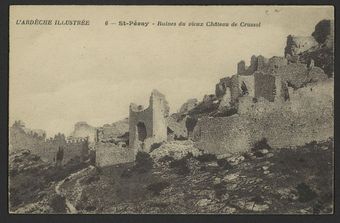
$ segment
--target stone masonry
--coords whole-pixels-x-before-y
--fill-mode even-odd
[[[153,90],[150,97],[149,103],[149,107],[145,109],[141,105],[131,104],[129,114],[129,146],[135,150],[135,152],[140,151],[149,152],[150,148],[153,143],[159,143],[167,140],[167,123],[166,119],[169,115],[169,107],[164,95],[157,91],[158,90]]]

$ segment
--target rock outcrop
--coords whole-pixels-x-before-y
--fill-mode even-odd
[[[313,65],[322,68],[326,74],[331,78],[334,74],[334,20],[321,20],[315,27],[315,29],[311,36],[305,37],[295,37],[291,35],[287,37],[287,45],[285,49],[285,54],[289,61],[294,63],[298,62],[302,63],[309,64],[313,61]]]
[[[198,102],[199,101],[195,98],[191,99],[190,99],[182,105],[179,111],[179,113],[186,113],[191,110],[195,108],[197,106]]]

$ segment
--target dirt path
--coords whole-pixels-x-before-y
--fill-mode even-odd
[[[71,179],[81,174],[86,171],[91,170],[95,167],[91,165],[91,166],[88,167],[80,170],[80,171],[73,173],[64,179],[58,182],[55,187],[55,192],[59,195],[65,197],[65,201],[67,208],[67,213],[70,214],[77,214],[77,210],[74,206],[60,190],[60,186],[64,183],[67,178],[70,179]]]

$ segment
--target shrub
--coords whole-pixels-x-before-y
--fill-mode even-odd
[[[261,140],[255,143],[252,149],[252,151],[256,151],[264,149],[271,150],[273,149],[268,145],[267,140],[266,138],[262,138]]]
[[[198,156],[197,155],[196,159],[201,162],[207,162],[216,161],[217,159],[216,155],[212,154],[203,154]]]
[[[145,152],[138,151],[138,152],[136,156],[135,167],[134,165],[133,170],[137,171],[139,173],[143,173],[147,172],[151,170],[153,166],[153,161],[149,154]]]
[[[53,210],[57,213],[64,213],[68,212],[66,210],[66,201],[65,197],[58,195],[54,195],[56,196],[53,196],[50,202],[50,205]]]
[[[262,157],[265,155],[263,153],[259,151],[255,151],[254,154],[256,157]]]
[[[162,181],[154,183],[148,185],[147,188],[148,190],[152,191],[154,195],[159,195],[161,191],[168,187],[171,184],[167,181]]]
[[[181,159],[177,160],[173,160],[169,165],[170,168],[174,168],[175,169],[177,174],[184,175],[188,174],[189,172],[190,174],[190,170],[188,166],[187,159],[188,158],[184,157]]]
[[[251,155],[247,152],[243,152],[245,153],[242,153],[242,155],[245,159],[246,160],[250,160],[251,159]]]
[[[217,163],[219,166],[220,167],[227,170],[232,169],[233,166],[229,163],[227,159],[224,158],[222,159],[217,160]]]

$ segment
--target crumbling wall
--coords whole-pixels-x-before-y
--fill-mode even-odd
[[[288,60],[286,58],[282,57],[279,57],[275,56],[271,58],[270,58],[267,63],[265,68],[260,70],[264,71],[264,73],[271,74],[276,72],[279,68],[287,65],[288,64]]]
[[[26,133],[22,129],[18,128],[10,128],[10,140],[9,142],[13,151],[28,150],[33,154],[38,155],[43,161],[48,162],[54,164],[56,161],[56,155],[60,146],[64,149],[64,154],[62,162],[63,165],[72,159],[79,157],[81,161],[86,155],[88,151],[88,143],[86,139],[78,139],[70,142],[66,141],[65,136],[61,134],[56,135],[55,137],[50,139],[46,139],[39,137],[35,137],[32,135]]]
[[[333,79],[324,81],[306,85],[306,87],[295,90],[289,89],[290,100],[283,103],[275,103],[262,100],[256,103],[252,103],[252,106],[248,106],[249,110],[241,114],[237,114],[229,117],[203,118],[197,122],[194,132],[195,145],[199,148],[214,154],[237,153],[241,153],[250,149],[254,143],[263,138],[267,139],[270,146],[274,148],[283,148],[303,145],[314,140],[319,141],[324,140],[334,136],[334,112]],[[251,97],[245,97],[241,100],[248,98],[248,102],[251,103]]]
[[[274,102],[276,94],[276,85],[275,76],[268,74],[264,74],[260,72],[256,72],[254,75],[255,83],[255,97],[258,98],[262,97],[266,99],[271,102]]]
[[[253,75],[253,73],[257,71],[261,71],[266,70],[268,66],[269,60],[261,55],[257,56],[253,55],[251,58],[249,66],[246,66],[244,61],[243,60],[238,63],[237,68],[237,75],[247,76],[252,75]]]
[[[275,75],[280,77],[283,81],[288,83],[288,85],[294,88],[300,88],[311,82],[322,81],[326,79],[327,79],[327,75],[325,74],[323,70],[317,67],[312,67],[308,68],[306,64],[298,63],[291,63],[287,65],[280,67],[275,74]]]
[[[185,123],[186,119],[185,118],[181,120],[176,120],[174,117],[170,116],[168,117],[167,118],[167,126],[169,130],[170,128],[171,133],[173,137],[170,137],[170,139],[180,139],[187,138],[188,136],[187,128],[186,127]],[[168,135],[169,135],[169,131],[168,130]]]
[[[67,143],[64,146],[64,158],[62,162],[62,164],[65,164],[72,160],[79,158],[80,163],[81,162],[85,161],[85,159],[89,153],[89,142],[85,139],[81,140],[77,141],[79,142]]]
[[[142,108],[144,107],[133,104],[130,105],[129,118],[129,146],[137,150],[142,150],[148,152],[152,144],[162,142],[167,140],[167,123],[166,118],[169,114],[169,107],[164,95],[157,91],[158,90],[153,90],[151,94],[149,102],[149,106],[146,110]],[[144,130],[146,134],[142,139],[140,134],[144,134]]]
[[[276,85],[270,84],[270,87],[263,88],[263,84],[259,76],[256,84],[255,77],[255,73],[261,73],[267,75],[271,74],[277,77],[277,73],[280,68],[287,66],[288,62],[287,58],[279,57],[275,56],[269,59],[268,59],[260,55],[258,56],[252,56],[251,59],[250,66],[246,66],[244,61],[238,62],[238,70],[237,74],[230,77],[227,77],[220,79],[219,83],[216,84],[215,90],[215,94],[220,100],[224,99],[223,103],[227,104],[225,96],[226,93],[230,93],[230,102],[235,102],[241,96],[247,95],[255,97],[257,95],[265,95],[269,100],[273,100],[271,95],[270,97],[268,93],[260,92],[261,86],[264,90],[262,91],[271,91],[272,86],[277,86],[279,82],[278,82],[275,77]],[[274,78],[270,76],[264,76],[264,78],[270,79],[270,83],[274,82]],[[249,94],[244,94],[244,85],[248,93]]]
[[[80,162],[84,161],[86,156],[88,155],[89,149],[88,141],[85,139],[77,139],[77,140],[70,142],[66,142],[60,143],[53,141],[48,141],[32,150],[31,151],[32,154],[35,154],[40,156],[43,161],[51,163],[55,163],[56,161],[56,157],[58,149],[60,148],[64,151],[63,159],[61,162],[62,166],[63,165],[67,164],[69,161],[79,159]]]
[[[215,90],[215,94],[217,98],[222,98],[228,90],[228,94],[230,91],[230,98],[231,102],[233,102],[238,98],[240,94],[239,87],[238,76],[236,75],[232,75],[234,76],[222,78],[218,84],[216,84]]]
[[[237,74],[240,75],[245,75],[243,76],[251,75],[256,71],[264,69],[267,63],[268,63],[268,59],[267,59],[261,55],[257,57],[254,54],[251,58],[250,65],[248,66],[246,66],[244,61],[240,61],[237,66]]]
[[[135,158],[134,150],[132,148],[124,147],[120,147],[114,144],[110,143],[96,143],[95,147],[96,155],[96,165],[100,167],[108,166],[123,163],[133,162]]]

